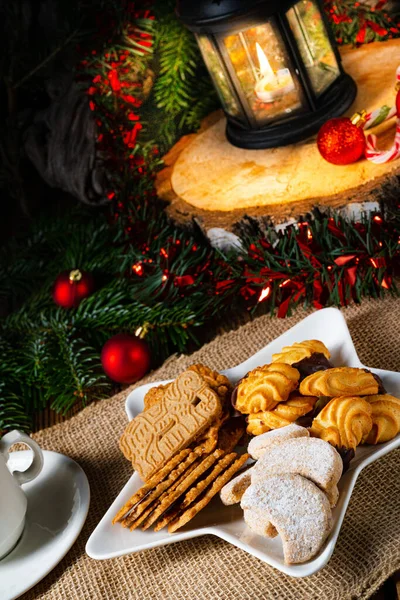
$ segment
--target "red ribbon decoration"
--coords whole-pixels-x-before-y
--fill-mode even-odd
[[[118,73],[115,68],[113,68],[109,71],[108,76],[108,78],[110,82],[111,87],[114,93],[115,92],[119,92],[121,89],[121,82],[120,84]]]
[[[357,44],[362,44],[365,42],[367,27],[366,21],[363,21],[361,26],[358,32],[355,40]]]
[[[367,20],[366,23],[374,32],[383,37],[384,35],[385,37],[388,33],[388,31],[382,27],[380,25],[369,20]]]
[[[388,31],[376,23],[375,23],[367,19],[362,21],[361,27],[357,34],[356,39],[356,44],[364,44],[366,37],[366,33],[368,27],[378,35],[382,37],[386,36],[388,33]]]
[[[338,227],[334,219],[330,218],[328,222],[328,229],[330,232],[341,240],[345,242],[346,241],[346,237],[342,230]]]
[[[195,282],[195,278],[191,275],[186,275],[182,276],[176,276],[174,281],[174,285],[177,287],[182,288],[193,285]]]

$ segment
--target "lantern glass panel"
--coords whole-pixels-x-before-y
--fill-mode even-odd
[[[303,94],[298,78],[274,19],[262,25],[231,34],[223,39],[224,49],[233,68],[234,76],[237,80],[242,93],[242,103],[247,107],[247,114],[254,127],[261,127],[270,122],[307,110],[308,106]]]
[[[240,120],[241,114],[241,109],[234,90],[227,74],[222,60],[211,39],[206,35],[197,34],[196,37],[206,65],[209,71],[222,104],[226,112],[233,117]]]
[[[300,0],[293,8],[288,11],[287,16],[291,29],[299,49],[303,62],[307,69],[308,74],[315,93],[318,98],[337,78],[341,74],[335,53],[332,47],[326,27],[318,5],[314,0]]]

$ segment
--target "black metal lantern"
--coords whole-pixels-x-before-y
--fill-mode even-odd
[[[326,120],[344,113],[354,101],[357,91],[354,81],[343,70],[340,57],[320,0],[178,0],[177,14],[187,27],[195,33],[202,53],[228,118],[227,135],[230,142],[239,147],[254,149],[282,146],[302,140],[317,132]]]

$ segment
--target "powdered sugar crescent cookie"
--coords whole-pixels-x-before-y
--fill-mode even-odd
[[[370,405],[372,410],[371,416],[373,425],[371,430],[367,437],[363,439],[362,443],[375,444],[386,442],[394,438],[400,432],[400,399],[388,394],[368,396],[364,398]]]
[[[270,523],[275,527],[282,540],[285,560],[286,564],[294,564],[306,562],[315,556],[321,548],[332,528],[332,513],[327,497],[314,483],[299,475],[289,474],[273,475],[257,483],[251,485],[246,491],[241,502],[246,522],[252,530],[260,535],[265,535],[266,524]]]
[[[309,437],[309,430],[294,423],[285,427],[267,432],[252,439],[249,444],[248,451],[251,457],[256,460],[260,459],[265,452],[274,446],[278,445],[292,439],[300,437]]]
[[[303,395],[336,397],[337,396],[358,396],[378,394],[379,390],[379,384],[371,372],[359,368],[341,367],[323,371],[319,371],[305,378],[300,385],[300,393]]]
[[[320,439],[306,437],[294,438],[273,447],[263,454],[252,470],[252,484],[259,482],[273,474],[295,474],[300,475],[312,481],[323,490],[330,489],[337,484],[342,474],[343,468],[342,459],[334,447]]]
[[[323,354],[328,360],[330,357],[330,353],[326,346],[320,340],[306,340],[306,341],[294,343],[293,345],[285,347],[278,353],[272,355],[273,362],[285,363],[291,365],[307,358],[311,357],[312,354]]]
[[[251,483],[251,477],[252,467],[246,471],[242,473],[237,476],[224,486],[220,492],[220,496],[221,500],[224,505],[233,505],[239,503],[244,493]]]
[[[310,431],[311,435],[319,438],[339,448],[342,447],[355,449],[368,436],[371,431],[373,423],[371,418],[372,412],[371,404],[364,399],[358,396],[351,397],[342,397],[334,398],[327,404],[313,421]]]
[[[254,509],[250,509],[244,510],[244,519],[246,523],[250,528],[253,531],[259,535],[262,535],[263,537],[274,538],[278,536],[278,532],[274,525],[271,523],[269,513],[262,510],[258,510]]]
[[[288,398],[290,393],[297,387],[300,375],[297,370],[288,365],[280,363],[273,363],[273,364],[260,367],[250,372],[240,383],[237,388],[235,403],[235,408],[240,412],[244,414],[248,414],[271,410],[280,402],[285,402]]]
[[[339,490],[338,488],[335,484],[333,487],[326,490],[324,490],[330,504],[331,508],[334,508],[337,504],[339,497]]]
[[[295,422],[296,420],[312,411],[318,399],[316,396],[301,396],[293,391],[288,401],[280,403],[272,410],[249,415],[248,420],[247,433],[256,436],[263,434],[273,429],[278,429]]]

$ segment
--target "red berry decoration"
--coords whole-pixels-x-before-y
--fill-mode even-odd
[[[59,306],[68,309],[77,307],[83,299],[91,295],[94,290],[94,283],[92,275],[89,273],[75,269],[76,270],[62,272],[57,278],[54,284],[52,294],[54,302]]]
[[[333,118],[323,125],[319,132],[317,139],[317,143],[319,151],[323,158],[330,163],[337,165],[347,165],[356,162],[364,155],[366,144],[365,136],[362,127],[353,123],[350,118]]]
[[[118,334],[107,341],[103,347],[101,355],[101,360],[104,371],[108,377],[116,382],[123,384],[131,384],[139,380],[147,373],[150,368],[151,360],[149,347],[145,340],[133,335],[125,334]]]

